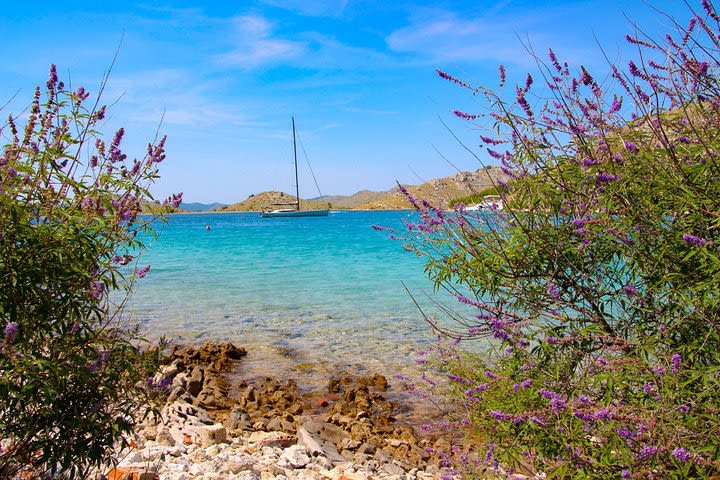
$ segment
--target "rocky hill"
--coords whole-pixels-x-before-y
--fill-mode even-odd
[[[468,196],[497,184],[498,180],[507,182],[510,178],[503,173],[500,167],[491,166],[474,171],[461,172],[451,176],[432,180],[416,186],[407,186],[409,193],[418,199],[425,199],[434,205],[438,205],[447,208],[452,200]],[[398,187],[395,187],[381,197],[356,207],[357,209],[374,210],[405,209],[411,207]]]
[[[432,204],[447,208],[451,201],[472,195],[497,185],[499,180],[506,182],[510,179],[499,167],[491,166],[474,171],[460,172],[451,176],[431,180],[419,185],[404,185],[415,198],[429,200]],[[410,209],[411,207],[397,186],[385,192],[379,192],[364,190],[348,196],[337,195],[333,196],[328,195],[309,200],[301,200],[301,209],[305,210],[329,208],[338,209],[378,210]],[[284,208],[278,204],[296,202],[296,197],[280,191],[269,191],[251,195],[244,201],[212,210],[216,212],[239,212],[260,211],[267,209]]]
[[[296,202],[296,197],[279,191],[269,191],[251,195],[245,200],[241,202],[221,207],[215,210],[217,212],[244,212],[263,211],[264,209],[293,208],[289,205],[286,207],[275,204],[291,203]],[[323,209],[328,207],[328,202],[324,201],[310,200],[301,200],[301,210]]]
[[[341,195],[332,195],[334,196],[327,195],[313,199],[321,202],[330,203],[332,208],[341,209],[352,209],[359,206],[376,200],[386,195],[389,192],[378,192],[367,190],[363,190],[349,196]]]
[[[184,202],[180,204],[180,209],[185,210],[191,212],[203,212],[217,209],[227,205],[221,203],[215,202],[207,204],[195,202],[187,203]]]

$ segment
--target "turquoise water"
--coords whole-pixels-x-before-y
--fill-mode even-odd
[[[413,351],[432,340],[432,332],[403,286],[403,281],[423,305],[431,306],[425,295],[432,292],[432,284],[424,277],[422,260],[403,250],[400,243],[389,239],[386,232],[375,231],[370,225],[375,224],[403,229],[402,219],[411,216],[409,211],[373,212],[346,212],[333,212],[327,217],[282,218],[262,219],[255,213],[201,214],[173,215],[167,225],[158,228],[159,238],[140,259],[140,265],[151,264],[151,271],[140,282],[129,303],[129,311],[151,337],[164,335],[179,342],[192,343],[213,340],[229,340],[265,353],[255,357],[264,363],[272,356],[292,357],[292,363],[324,364],[334,369],[361,365],[370,370],[394,370],[413,362]]]

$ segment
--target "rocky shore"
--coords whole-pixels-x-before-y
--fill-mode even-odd
[[[329,380],[326,391],[312,392],[301,391],[293,380],[268,377],[251,381],[233,383],[231,373],[248,353],[244,349],[228,343],[210,343],[198,348],[175,348],[151,384],[167,393],[167,397],[157,416],[152,416],[139,424],[130,447],[117,453],[117,466],[107,474],[108,480],[191,480],[241,479],[246,480],[322,479],[345,480],[373,479],[406,480],[441,478],[441,456],[434,453],[448,450],[450,441],[397,419],[404,406],[387,399],[388,382],[381,374],[362,377],[340,377]]]

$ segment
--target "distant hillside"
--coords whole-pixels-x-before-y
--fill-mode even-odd
[[[180,209],[192,212],[203,212],[217,209],[227,205],[221,203],[215,202],[207,204],[195,202],[187,203],[184,202],[180,204]]]
[[[380,198],[387,194],[387,192],[378,192],[367,190],[363,190],[349,196],[343,195],[335,195],[333,196],[327,195],[313,199],[314,200],[331,204],[332,208],[345,209],[351,209],[364,204],[371,202]]]
[[[282,208],[291,208],[291,206],[284,207],[276,204],[287,203],[292,203],[296,201],[296,197],[279,191],[270,191],[252,195],[245,200],[241,202],[221,207],[215,210],[219,212],[236,212],[261,211],[267,208],[271,209]],[[313,200],[301,200],[301,210],[322,209],[327,208],[329,202]]]
[[[186,211],[181,208],[175,208],[167,207],[167,209],[158,201],[148,202],[150,201],[142,201],[141,204],[141,212],[144,214],[160,214],[164,210],[168,213],[185,213]]]
[[[468,196],[491,187],[500,180],[507,182],[510,178],[503,173],[500,167],[491,166],[475,171],[461,172],[449,177],[434,179],[420,185],[406,187],[411,195],[418,199],[425,199],[434,205],[438,205],[447,208],[453,200]],[[357,209],[378,210],[412,208],[397,186],[381,197],[356,207]]]

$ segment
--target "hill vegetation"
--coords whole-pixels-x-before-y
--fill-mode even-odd
[[[490,166],[474,171],[461,172],[448,177],[433,179],[419,185],[403,185],[414,197],[428,200],[445,208],[451,207],[459,201],[468,204],[480,202],[483,195],[496,194],[498,185],[510,180],[500,167]],[[384,192],[363,190],[349,196],[337,195],[328,195],[308,200],[301,200],[301,210],[330,208],[338,209],[373,210],[391,210],[412,208],[398,186]],[[282,207],[277,204],[293,204],[296,200],[295,196],[279,191],[269,191],[251,195],[244,201],[213,209],[214,212],[246,212],[261,211],[268,208],[272,209]],[[185,208],[187,204],[182,204],[180,208]]]
[[[209,204],[195,202],[187,203],[184,202],[180,204],[180,209],[185,211],[192,212],[203,212],[218,209],[225,206],[227,205],[218,202],[208,203]]]
[[[500,182],[507,182],[509,178],[500,167],[490,166],[475,171],[461,172],[448,177],[434,179],[419,185],[406,187],[410,195],[416,198],[424,199],[435,205],[447,208],[455,201],[494,187]],[[379,210],[412,208],[406,197],[401,191],[399,187],[395,187],[382,197],[358,207],[358,209]]]
[[[386,195],[389,192],[385,191],[380,192],[368,190],[363,190],[349,196],[339,195],[326,195],[312,200],[315,200],[330,203],[332,208],[341,209],[352,209],[374,201]]]
[[[221,207],[215,210],[217,212],[247,212],[262,211],[266,209],[284,208],[281,204],[292,204],[298,201],[296,197],[283,192],[275,191],[269,191],[251,195],[244,201]],[[323,209],[328,207],[327,202],[312,200],[301,200],[301,210]]]

